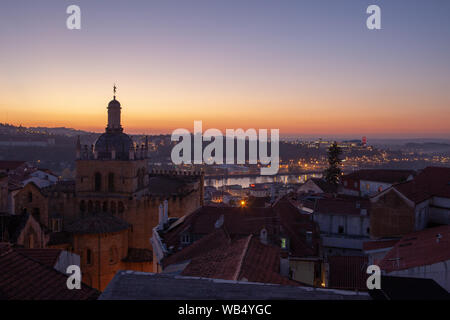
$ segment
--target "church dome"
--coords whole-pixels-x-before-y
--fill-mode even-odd
[[[109,102],[108,107],[109,108],[120,108],[120,106],[121,106],[119,101],[114,98],[114,99]]]
[[[98,159],[112,159],[112,150],[115,150],[116,154],[115,159],[120,160],[129,160],[129,151],[133,143],[132,139],[126,134],[122,132],[105,132],[96,140],[95,144],[94,149],[97,153]]]

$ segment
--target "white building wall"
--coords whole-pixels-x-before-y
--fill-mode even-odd
[[[386,273],[388,275],[404,277],[422,278],[433,279],[441,286],[449,292],[450,292],[450,260],[441,262],[430,265],[415,267],[413,268]]]

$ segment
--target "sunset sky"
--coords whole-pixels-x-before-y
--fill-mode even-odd
[[[168,133],[177,128],[193,129],[193,120],[203,120],[203,128],[279,128],[282,135],[316,135],[348,137],[450,137],[450,1],[374,0],[309,1],[293,0],[179,0],[142,1],[58,0],[2,0],[0,6],[0,121],[28,126],[63,126],[102,132],[106,124],[106,105],[112,97],[112,87],[115,82],[118,87],[117,97],[122,105],[123,126],[128,133]],[[382,11],[382,30],[372,31],[366,28],[366,8],[371,4],[378,4]],[[67,30],[66,25],[66,7],[72,3],[81,7],[81,30]]]

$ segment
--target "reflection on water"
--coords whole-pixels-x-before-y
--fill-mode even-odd
[[[294,175],[288,175],[266,176],[237,177],[231,177],[219,179],[211,179],[205,178],[205,186],[211,186],[219,188],[225,185],[240,185],[244,188],[248,188],[250,184],[261,183],[271,183],[276,182],[285,184],[292,183],[302,183],[306,182],[310,178],[318,178],[322,177],[322,173],[312,173],[314,174]]]

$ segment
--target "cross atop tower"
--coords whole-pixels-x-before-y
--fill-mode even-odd
[[[114,100],[115,100],[117,88],[115,84],[114,83],[113,90],[114,96]]]

